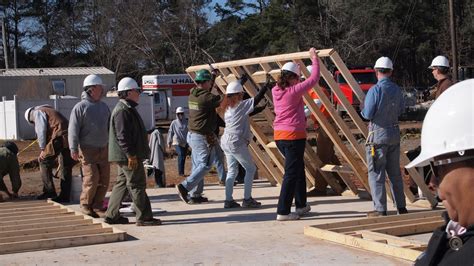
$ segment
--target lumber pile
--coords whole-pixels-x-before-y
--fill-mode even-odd
[[[40,250],[79,246],[122,241],[126,240],[126,232],[119,230],[88,216],[85,216],[62,205],[51,201],[18,201],[12,202],[0,203],[0,255],[4,254]]]
[[[370,193],[367,174],[368,169],[363,142],[356,139],[356,134],[362,135],[366,139],[368,135],[367,126],[347,99],[337,84],[324,62],[331,62],[338,69],[351,88],[355,96],[360,102],[364,101],[365,95],[343,61],[334,49],[319,50],[321,78],[325,80],[333,93],[337,96],[357,130],[350,129],[348,122],[344,121],[333,105],[331,100],[317,84],[313,89],[330,115],[327,119],[307,93],[304,97],[305,104],[316,118],[319,124],[329,137],[345,162],[339,166],[325,166],[311,147],[307,142],[305,153],[305,171],[307,179],[308,188],[316,188],[323,191],[328,184],[338,195],[344,191],[336,175],[340,177],[354,195],[358,195],[358,188],[351,179],[351,175],[356,178],[366,191]],[[270,75],[276,80],[284,63],[291,61],[300,65],[303,75],[308,77],[310,73],[306,70],[305,65],[310,65],[309,52],[301,52],[215,63],[211,67],[220,70],[220,75],[216,80],[216,84],[221,92],[225,91],[227,84],[245,75],[249,76],[249,80],[244,84],[244,90],[253,98],[266,80],[266,75]],[[251,119],[251,129],[255,137],[249,146],[255,162],[261,173],[265,177],[273,184],[281,183],[284,170],[284,158],[274,144],[272,137],[264,134],[261,125]],[[436,206],[437,202],[425,184],[421,175],[414,169],[408,169],[410,176],[421,189],[431,206]],[[209,64],[192,66],[185,70],[193,79],[197,70],[204,69],[212,70]],[[270,107],[263,112],[267,126],[272,127],[275,115]],[[417,201],[414,195],[405,185],[405,194],[409,202]],[[401,165],[408,164],[408,159],[403,152],[401,158]],[[270,90],[266,96],[268,103],[273,104]],[[316,178],[318,173],[324,180]]]
[[[413,213],[402,215],[362,219],[310,226],[304,227],[304,234],[308,236],[356,248],[407,260],[414,261],[427,248],[427,243],[422,242],[400,237],[405,236],[426,233],[430,233],[445,223],[441,215],[443,211],[438,210],[423,212]]]

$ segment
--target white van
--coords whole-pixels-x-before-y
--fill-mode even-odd
[[[167,74],[165,75],[146,75],[142,77],[142,89],[154,99],[155,120],[173,120],[175,117],[175,112],[177,107],[183,107],[187,116],[189,112],[188,103],[188,98],[190,90],[196,85],[188,74]]]

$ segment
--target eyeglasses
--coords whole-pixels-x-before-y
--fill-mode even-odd
[[[474,158],[474,154],[473,156],[467,156],[451,158],[434,161],[429,161],[431,170],[435,177],[441,178],[443,175],[445,171],[443,171],[443,165],[445,169],[446,164],[447,165],[472,159]]]

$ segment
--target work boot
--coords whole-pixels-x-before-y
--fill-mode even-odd
[[[107,216],[104,220],[105,223],[110,224],[128,224],[129,222],[128,218],[121,216],[117,217],[119,218],[113,220],[108,217]]]
[[[296,209],[295,213],[300,216],[307,214],[311,210],[311,206],[308,204],[306,204],[306,206],[302,208],[296,208]]]
[[[225,201],[224,204],[224,208],[239,208],[241,207],[239,203],[238,203],[234,200],[230,200],[232,201]]]
[[[201,196],[197,196],[199,197],[191,197],[188,203],[189,204],[196,204],[207,203],[209,201],[208,198]]]
[[[387,212],[385,211],[380,212],[378,211],[371,211],[367,213],[367,218],[379,217],[383,216],[387,216]]]
[[[37,200],[44,200],[50,198],[57,198],[57,194],[54,192],[44,192],[44,193],[36,197]]]
[[[408,212],[408,211],[405,207],[403,208],[399,208],[397,209],[398,213],[398,215],[405,214],[409,213]]]
[[[142,220],[144,221],[138,220],[136,222],[136,226],[154,226],[161,225],[162,223],[160,219],[153,218],[149,220]]]
[[[189,202],[188,195],[188,190],[181,184],[179,184],[175,186],[178,193],[178,195],[183,202],[187,203]]]
[[[242,203],[242,207],[245,208],[257,208],[261,207],[261,203],[257,201],[251,197],[248,199],[244,199]]]
[[[93,218],[99,218],[99,215],[90,208],[91,207],[85,206],[81,206],[81,212],[86,215],[91,216]]]

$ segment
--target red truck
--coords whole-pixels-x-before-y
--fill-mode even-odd
[[[366,94],[369,89],[375,84],[377,83],[377,80],[374,69],[368,67],[366,68],[349,68],[350,72],[358,83],[363,92]],[[341,74],[337,69],[334,74],[334,77],[340,88],[348,100],[353,106],[357,111],[360,111],[360,103],[358,99],[354,93],[349,85]],[[336,107],[339,112],[345,111],[345,109],[340,103],[336,95],[333,92],[333,101]]]

